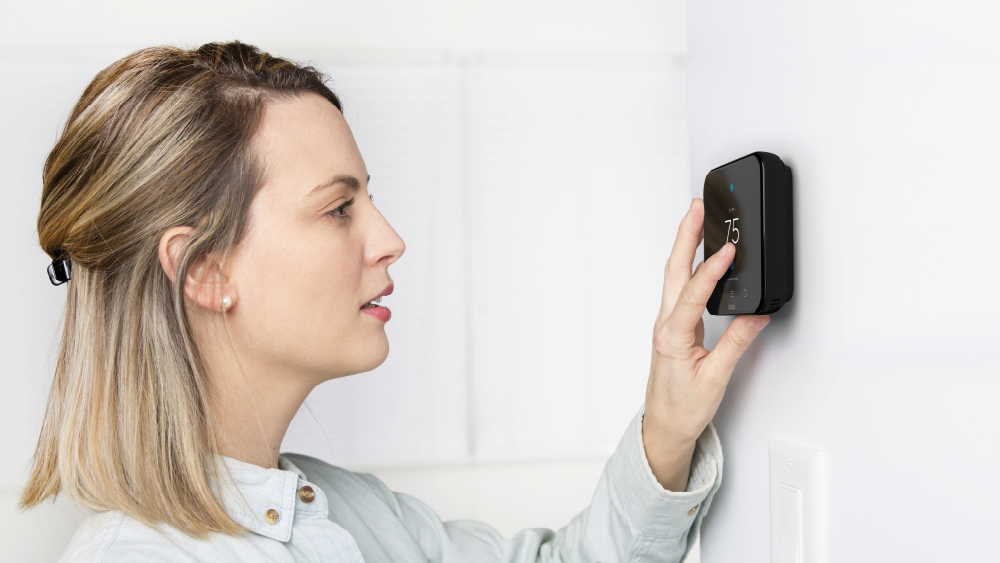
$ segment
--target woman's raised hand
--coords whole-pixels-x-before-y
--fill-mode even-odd
[[[706,261],[699,264],[692,276],[692,267],[697,248],[703,238],[704,206],[702,199],[695,198],[682,222],[666,267],[661,309],[654,325],[651,369],[647,389],[642,434],[647,459],[655,477],[666,490],[685,492],[696,440],[716,413],[737,361],[770,319],[766,316],[743,315],[734,319],[711,352],[703,348],[704,330],[702,315],[718,280],[727,272],[734,258],[735,246],[730,242]]]

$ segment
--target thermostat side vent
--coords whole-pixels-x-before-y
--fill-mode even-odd
[[[760,314],[769,314],[776,311],[781,307],[782,303],[782,298],[776,298],[768,301],[768,304],[765,310]]]

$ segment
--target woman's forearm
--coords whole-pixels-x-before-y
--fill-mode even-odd
[[[645,417],[642,424],[642,439],[647,461],[655,478],[665,490],[675,492],[686,492],[696,441],[680,441],[660,431],[651,424],[647,427]]]

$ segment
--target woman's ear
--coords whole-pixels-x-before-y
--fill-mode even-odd
[[[202,308],[218,312],[231,309],[237,300],[235,285],[230,283],[220,263],[211,256],[202,256],[189,265],[184,282],[184,292],[186,297]],[[159,260],[164,271],[172,282],[177,283],[177,271],[182,253],[193,229],[185,226],[169,228],[161,237],[158,252]]]

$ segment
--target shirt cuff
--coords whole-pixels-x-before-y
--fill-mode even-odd
[[[645,405],[643,405],[629,426],[612,459],[612,476],[631,525],[640,533],[660,537],[677,537],[691,530],[696,532],[688,537],[689,543],[693,543],[702,518],[707,512],[710,503],[721,482],[723,460],[721,446],[713,425],[709,424],[697,440],[687,488],[684,492],[668,491],[661,486],[654,476],[647,460],[642,440],[642,421]]]

